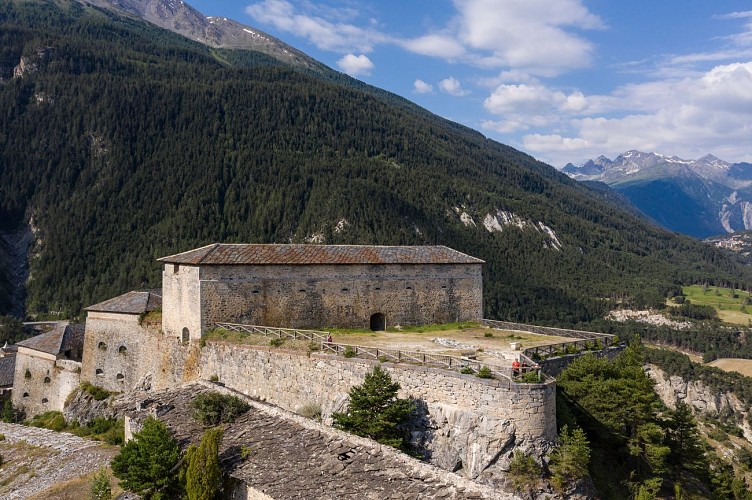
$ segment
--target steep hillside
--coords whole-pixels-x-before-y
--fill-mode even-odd
[[[486,315],[513,320],[565,324],[591,321],[619,303],[659,303],[682,282],[716,281],[752,283],[752,272],[700,242],[667,233],[550,167],[464,127],[435,116],[405,100],[333,72],[324,74],[289,65],[260,52],[211,48],[131,18],[71,1],[15,1],[0,4],[0,222],[9,231],[27,227],[33,216],[35,233],[27,297],[27,312],[60,311],[75,315],[81,307],[140,286],[159,286],[160,270],[155,258],[213,242],[313,242],[379,244],[444,244],[484,259]]]

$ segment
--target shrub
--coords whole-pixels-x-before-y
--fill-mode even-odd
[[[219,376],[215,374],[211,375],[209,380],[212,382],[218,382],[219,380]]]
[[[112,493],[110,483],[110,477],[105,468],[102,468],[92,476],[91,483],[91,500],[110,500],[112,497]]]
[[[532,456],[526,454],[519,449],[515,450],[510,465],[509,476],[515,488],[519,490],[525,487],[531,487],[537,482],[541,475],[541,469]]]
[[[521,375],[517,380],[518,383],[540,383],[540,374],[536,371],[529,371]]]
[[[272,338],[270,341],[270,345],[273,347],[279,347],[283,345],[285,341],[285,339],[281,338]]]
[[[490,368],[489,367],[484,365],[478,371],[476,375],[479,378],[487,379],[491,379],[495,378]]]
[[[228,423],[233,422],[236,418],[250,409],[250,405],[244,401],[235,396],[221,394],[217,392],[206,392],[198,395],[192,402],[192,406],[194,409],[194,418],[206,426],[215,426],[221,423]]]
[[[4,434],[0,433],[0,441],[4,441],[6,438],[6,436]]]
[[[55,431],[60,432],[66,429],[67,425],[62,413],[59,411],[49,411],[35,416],[29,421],[28,426],[43,428]]]
[[[492,338],[494,336],[493,333],[489,332],[485,332],[487,333],[484,333],[484,337],[488,338]]]
[[[297,414],[306,418],[312,419],[320,422],[322,418],[322,413],[321,406],[316,403],[307,403],[296,410]]]
[[[242,446],[240,449],[240,456],[242,459],[246,459],[252,456],[253,452],[252,448],[249,446]]]
[[[319,343],[315,341],[311,341],[308,345],[308,349],[309,353],[311,352],[315,352],[321,350],[321,347]]]
[[[357,355],[356,351],[353,347],[349,346],[347,346],[344,351],[343,353],[344,357],[349,358],[355,357]]]
[[[85,381],[80,383],[80,388],[84,391],[92,396],[95,401],[101,401],[107,399],[112,393],[104,388],[94,385],[87,381]]]
[[[460,373],[465,374],[473,374],[474,372],[474,370],[469,366],[465,366],[461,368]]]

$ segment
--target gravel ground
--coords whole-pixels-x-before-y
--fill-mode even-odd
[[[3,463],[0,469],[0,499],[23,499],[57,484],[79,477],[88,475],[107,464],[117,452],[117,448],[108,446],[70,434],[13,424],[0,423],[0,431],[6,438],[0,442],[0,452],[3,457]]]

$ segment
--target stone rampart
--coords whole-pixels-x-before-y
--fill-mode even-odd
[[[413,443],[424,449],[431,463],[474,479],[489,478],[506,467],[513,448],[519,446],[541,456],[556,437],[555,414],[555,382],[551,381],[544,384],[514,384],[510,387],[506,381],[486,380],[433,368],[403,364],[383,363],[384,367],[401,386],[401,396],[415,398],[424,412],[413,433]],[[200,377],[204,379],[216,377],[227,386],[245,394],[294,411],[308,404],[320,405],[324,421],[331,421],[331,413],[345,409],[350,388],[363,382],[364,376],[377,363],[364,360],[343,358],[317,353],[308,356],[296,352],[209,342],[200,352]]]

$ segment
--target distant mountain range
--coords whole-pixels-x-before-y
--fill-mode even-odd
[[[709,154],[697,160],[687,160],[682,158],[632,150],[622,154],[612,160],[602,156],[578,166],[569,163],[561,171],[577,180],[603,182],[626,197],[641,211],[668,229],[700,238],[752,229],[752,163],[729,163]]]

